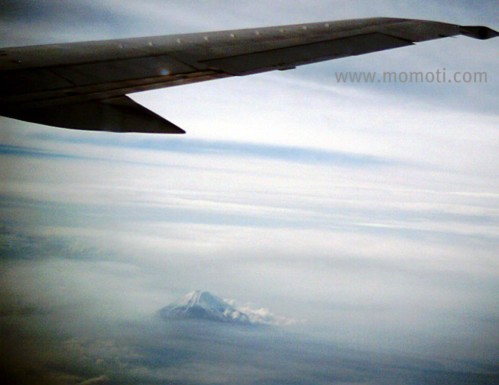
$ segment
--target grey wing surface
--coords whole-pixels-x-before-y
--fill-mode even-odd
[[[488,39],[499,35],[495,30],[479,26],[463,26],[431,21],[390,18],[371,18],[262,28],[113,40],[59,44],[0,49],[0,115],[31,122],[72,129],[152,133],[185,133],[181,128],[135,102],[126,95],[131,93],[233,76],[239,76],[275,70],[283,70],[306,64],[412,45],[419,42],[453,36],[460,34],[479,39]]]

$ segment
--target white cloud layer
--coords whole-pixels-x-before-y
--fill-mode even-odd
[[[255,307],[254,305],[248,304],[241,305],[236,302],[238,301],[231,299],[223,299],[228,303],[240,311],[248,316],[252,324],[266,325],[277,326],[288,326],[296,324],[300,321],[280,315],[275,314],[268,309],[263,307]]]

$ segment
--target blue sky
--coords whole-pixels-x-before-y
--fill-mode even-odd
[[[296,320],[295,329],[366,349],[395,350],[430,356],[494,361],[497,356],[498,337],[499,161],[497,57],[498,39],[485,42],[459,37],[376,54],[306,66],[297,70],[215,81],[133,95],[134,99],[188,131],[182,138],[69,131],[0,118],[0,210],[2,230],[2,310],[16,318],[27,308],[43,309],[64,326],[78,308],[80,319],[144,317],[190,290],[201,289]],[[136,1],[103,1],[5,2],[0,22],[1,46],[10,46],[190,32],[374,16],[425,18],[469,25],[484,24],[499,30],[496,2],[370,1]],[[485,71],[489,75],[487,84],[420,85],[338,84],[333,75],[338,71],[434,71],[443,67],[450,71]]]

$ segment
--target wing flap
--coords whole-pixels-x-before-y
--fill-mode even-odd
[[[370,33],[355,36],[307,44],[297,45],[289,47],[253,53],[209,60],[202,62],[213,68],[219,69],[234,75],[242,75],[274,69],[284,69],[293,66],[333,59],[342,57],[351,56],[411,45],[414,43],[403,39],[380,33]]]
[[[175,134],[182,134],[186,132],[174,124],[135,102],[126,96],[109,99],[95,100],[78,103],[32,109],[25,109],[3,115],[17,119],[42,124],[64,128],[96,131],[150,133]]]
[[[172,74],[182,74],[192,72],[193,68],[178,61],[167,55],[127,59],[123,60],[114,60],[91,63],[87,63],[56,67],[51,70],[60,77],[70,81],[76,86],[124,81],[145,78],[155,78]]]

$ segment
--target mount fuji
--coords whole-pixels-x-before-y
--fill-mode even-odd
[[[200,291],[196,290],[189,293],[180,299],[165,307],[159,310],[159,316],[163,319],[189,319],[206,320],[243,325],[250,325],[254,324],[248,315],[242,312],[224,300],[206,291]]]

